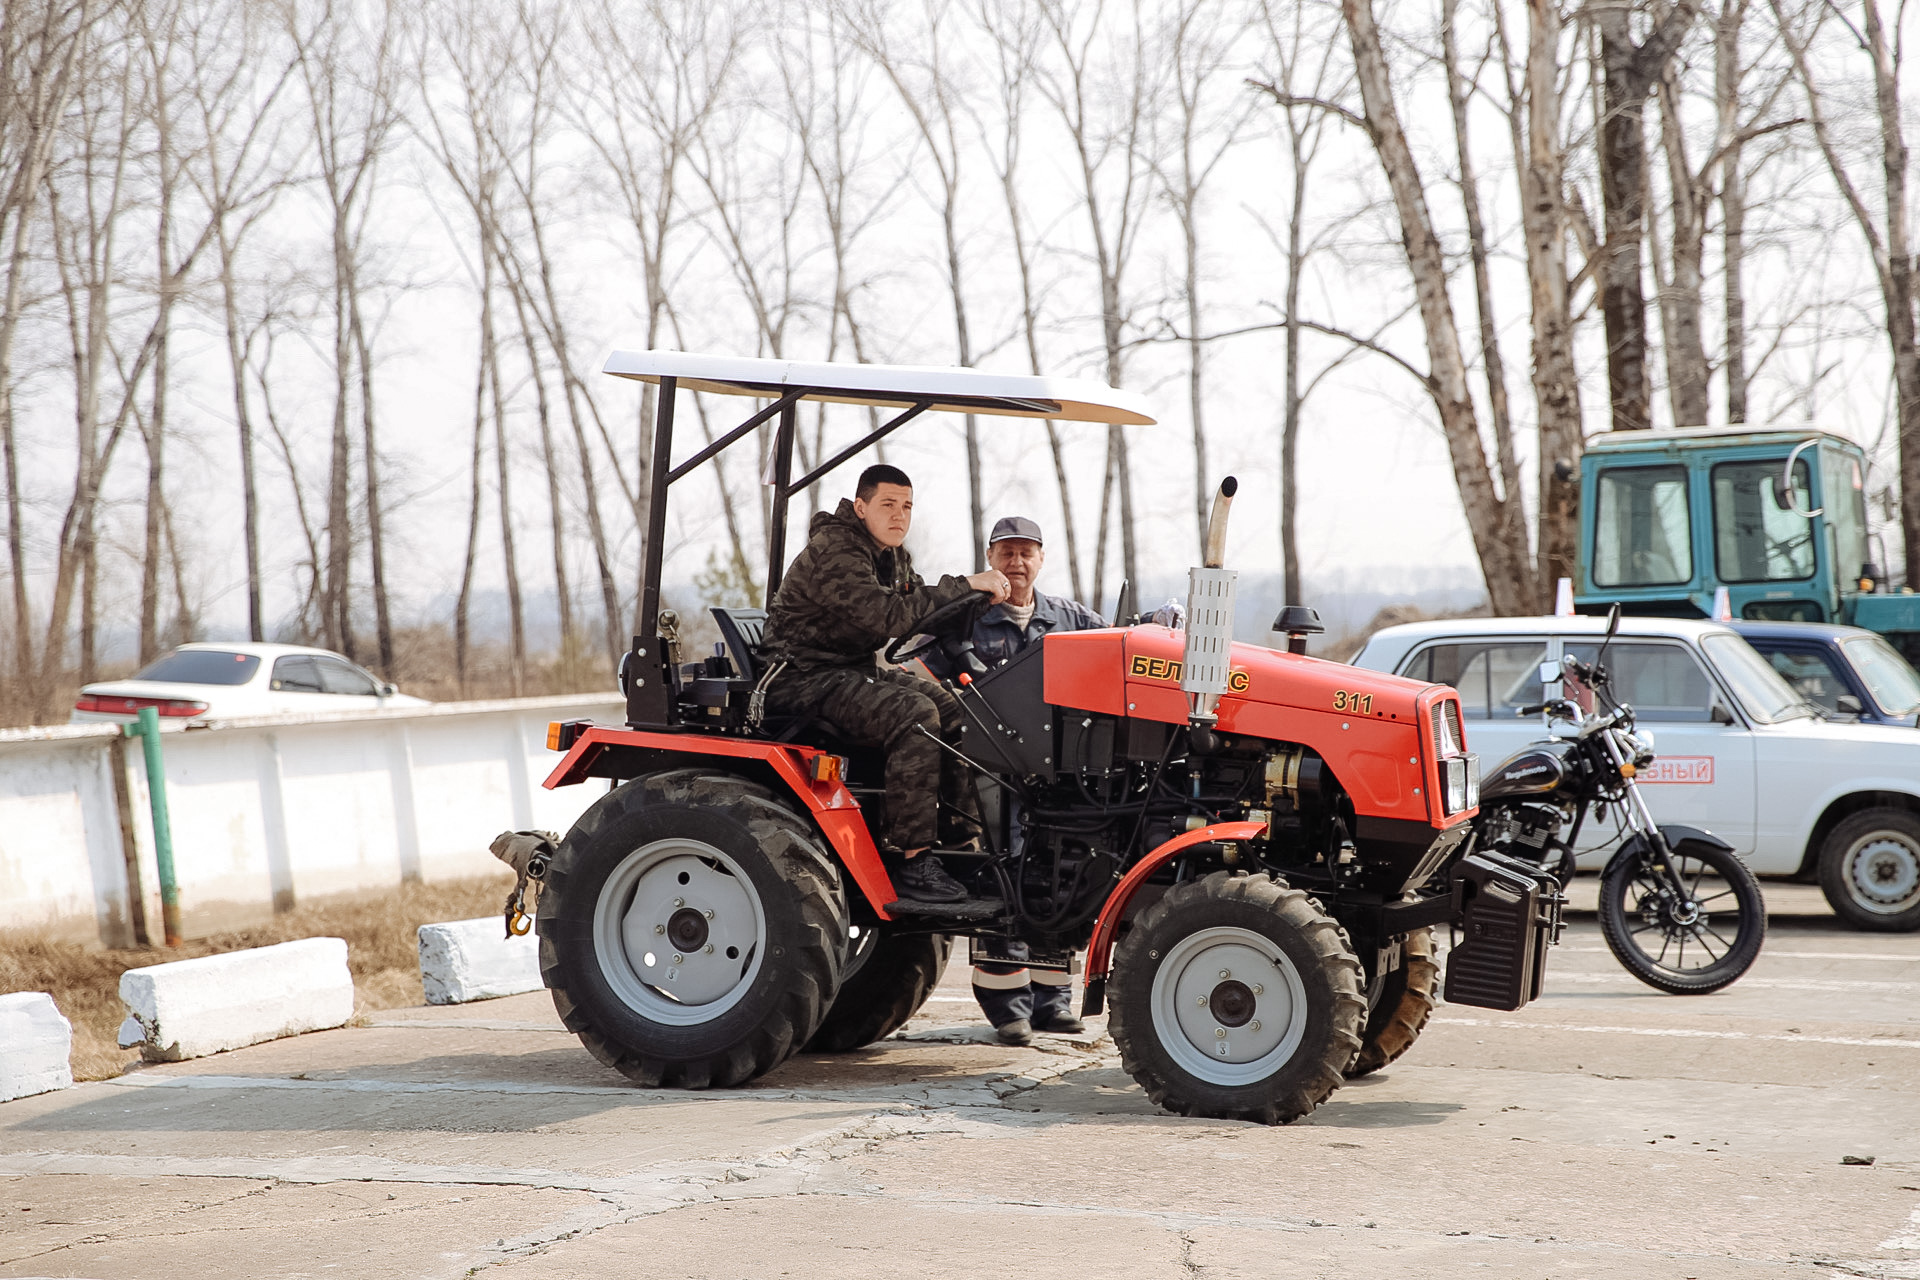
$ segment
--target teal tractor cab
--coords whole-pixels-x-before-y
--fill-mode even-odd
[[[1580,612],[1603,612],[1616,600],[1630,613],[1683,617],[1712,617],[1716,591],[1724,586],[1733,618],[1845,623],[1882,633],[1912,661],[1920,661],[1920,595],[1887,589],[1879,557],[1871,553],[1866,518],[1864,453],[1853,441],[1818,429],[1731,427],[1608,433],[1588,443],[1581,474],[1581,556],[1574,603]]]

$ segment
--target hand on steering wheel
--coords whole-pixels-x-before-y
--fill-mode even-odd
[[[918,632],[913,635],[898,637],[889,644],[882,657],[888,664],[899,665],[924,653],[936,644],[944,632],[971,625],[973,618],[994,602],[994,594],[988,590],[977,589],[964,596],[941,606],[920,622]]]

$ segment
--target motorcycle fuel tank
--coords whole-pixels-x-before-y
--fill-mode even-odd
[[[1481,805],[1512,797],[1543,794],[1557,789],[1567,777],[1572,744],[1568,742],[1540,742],[1525,747],[1487,773],[1481,781]]]

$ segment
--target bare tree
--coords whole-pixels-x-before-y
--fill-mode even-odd
[[[1435,404],[1448,447],[1456,483],[1495,614],[1524,612],[1536,599],[1530,553],[1522,524],[1511,519],[1503,507],[1519,501],[1518,494],[1497,495],[1486,459],[1450,296],[1444,255],[1432,223],[1419,171],[1401,124],[1385,53],[1369,0],[1341,0],[1365,115],[1361,121],[1372,141],[1393,196],[1426,337],[1431,371],[1421,375]]]
[[[257,642],[265,639],[254,427],[244,348],[252,325],[243,318],[239,259],[245,242],[269,211],[288,181],[285,163],[277,155],[281,120],[276,107],[296,64],[273,40],[275,33],[255,9],[216,2],[207,6],[187,34],[186,50],[192,97],[199,115],[204,148],[187,174],[210,213],[218,256],[221,314],[232,386],[241,471],[249,637]]]
[[[994,168],[1006,209],[1020,289],[1020,330],[1032,374],[1039,375],[1045,372],[1040,346],[1041,298],[1034,271],[1037,246],[1030,236],[1021,180],[1026,106],[1045,25],[1036,6],[1017,0],[976,0],[974,22],[991,37],[996,75],[995,115],[978,115],[982,143]],[[1075,600],[1084,599],[1082,564],[1063,440],[1058,424],[1052,418],[1044,421],[1060,502],[1071,589]]]
[[[1059,116],[1074,157],[1078,199],[1087,217],[1099,290],[1104,374],[1109,385],[1123,386],[1133,308],[1127,287],[1127,272],[1146,218],[1151,197],[1161,85],[1156,54],[1147,43],[1140,0],[1130,0],[1124,31],[1103,25],[1107,0],[1042,0],[1041,10],[1053,51],[1036,73],[1035,86]],[[1126,437],[1120,427],[1110,427],[1091,583],[1093,608],[1103,610],[1107,542],[1117,489],[1123,578],[1137,589],[1139,584],[1134,503]]]
[[[579,76],[568,109],[576,127],[599,156],[641,255],[645,345],[658,347],[671,320],[675,236],[689,217],[679,184],[691,153],[735,76],[743,40],[730,5],[680,6],[665,0],[646,0],[637,12],[608,0],[590,8],[585,24],[593,54]],[[649,526],[655,388],[644,386],[636,420],[636,473],[630,483],[620,463],[620,452],[600,424],[618,485],[630,498],[632,518],[643,543]],[[722,468],[715,466],[736,563],[747,562],[738,515]],[[638,563],[647,562],[643,545]]]
[[[80,69],[66,123],[65,160],[46,186],[54,255],[69,330],[76,436],[74,483],[56,542],[55,571],[40,668],[39,689],[50,692],[64,670],[68,620],[77,590],[80,598],[79,667],[82,681],[96,678],[97,513],[102,485],[128,416],[122,411],[103,440],[101,425],[103,385],[111,363],[108,347],[109,325],[119,274],[114,245],[135,152],[128,139],[140,110],[132,50],[124,40],[98,40],[89,50]]]
[[[1574,356],[1575,323],[1566,249],[1575,218],[1569,207],[1560,53],[1564,25],[1558,0],[1526,0],[1527,36],[1523,68],[1518,72],[1506,21],[1504,0],[1491,0],[1491,11],[1506,84],[1506,114],[1510,142],[1520,180],[1520,214],[1525,246],[1531,317],[1532,382],[1537,416],[1536,563],[1539,607],[1546,607],[1560,577],[1573,577],[1577,565],[1578,463],[1585,446],[1580,379]]]
[[[1328,244],[1325,229],[1309,234],[1309,215],[1314,188],[1309,176],[1327,138],[1327,123],[1337,115],[1322,106],[1346,95],[1350,86],[1334,64],[1338,42],[1332,29],[1309,26],[1310,7],[1303,4],[1280,5],[1264,0],[1261,10],[1273,66],[1269,79],[1252,82],[1280,107],[1289,185],[1285,234],[1267,229],[1280,246],[1286,272],[1281,321],[1284,336],[1279,523],[1285,603],[1304,601],[1298,537],[1298,448],[1306,402],[1320,381],[1364,345],[1350,342],[1345,353],[1308,379],[1301,370],[1304,334],[1326,326],[1313,325],[1302,313],[1302,289],[1313,256]]]
[[[1910,239],[1908,189],[1909,152],[1904,137],[1900,78],[1903,48],[1897,18],[1905,8],[1896,8],[1896,26],[1890,36],[1879,0],[1860,0],[1860,25],[1841,15],[1845,30],[1871,67],[1874,102],[1877,109],[1884,216],[1874,217],[1831,129],[1826,92],[1816,79],[1809,53],[1822,7],[1810,4],[1798,13],[1789,12],[1785,0],[1770,0],[1807,102],[1807,115],[1822,156],[1870,250],[1881,295],[1893,369],[1898,430],[1900,509],[1908,583],[1920,583],[1920,347],[1916,343],[1914,264]]]
[[[501,266],[520,306],[531,312],[557,367],[579,467],[585,514],[601,598],[603,644],[611,662],[624,647],[621,638],[621,610],[610,538],[601,510],[599,487],[586,422],[591,417],[599,437],[612,450],[611,438],[574,356],[556,281],[556,264],[547,231],[553,203],[545,194],[546,149],[564,103],[563,83],[570,71],[561,55],[567,41],[580,31],[560,7],[519,0],[512,32],[521,55],[513,60],[527,113],[519,162],[505,165],[505,174],[517,199],[516,212],[524,220],[525,236],[500,236]],[[555,544],[559,543],[558,482],[550,463],[550,497],[556,505]],[[554,458],[546,433],[547,414],[542,407],[543,448]],[[524,261],[523,244],[532,246],[531,262]],[[503,139],[502,151],[512,154]],[[557,576],[565,573],[556,561]]]
[[[7,540],[13,595],[16,674],[25,684],[33,673],[32,621],[29,613],[19,467],[15,431],[13,350],[23,306],[29,260],[31,224],[54,153],[58,123],[74,90],[76,67],[97,12],[96,0],[9,0],[0,29],[0,242],[9,245],[3,300],[0,304],[0,457],[8,517]]]
[[[367,232],[380,162],[402,117],[397,99],[397,16],[389,0],[378,0],[368,12],[372,25],[362,27],[359,10],[348,12],[335,0],[316,0],[312,16],[297,8],[289,14],[313,128],[313,157],[327,205],[332,272],[334,409],[328,492],[325,636],[329,646],[356,657],[350,585],[354,527],[351,509],[353,439],[350,420],[357,370],[370,572],[376,615],[378,661],[383,671],[392,669],[392,637],[386,590],[371,370],[362,304]]]
[[[960,217],[966,148],[962,140],[963,122],[969,110],[962,87],[963,69],[958,76],[952,64],[951,0],[918,0],[914,29],[903,48],[893,37],[887,25],[888,11],[871,0],[860,0],[842,10],[855,38],[890,82],[911,119],[933,169],[936,188],[931,197],[940,220],[944,278],[952,307],[957,364],[970,367],[975,361],[974,342],[968,317]],[[980,450],[976,417],[970,413],[963,416],[974,565],[987,563]]]
[[[1170,29],[1162,38],[1171,53],[1170,85],[1174,104],[1172,155],[1161,161],[1161,180],[1180,231],[1183,269],[1181,293],[1184,304],[1188,371],[1188,398],[1194,460],[1194,511],[1197,551],[1203,550],[1210,502],[1218,482],[1209,469],[1204,409],[1205,403],[1202,268],[1203,197],[1210,180],[1240,140],[1257,102],[1248,94],[1230,92],[1241,87],[1229,63],[1248,25],[1250,12],[1238,6],[1223,7],[1208,0],[1181,0],[1166,18]],[[1215,88],[1224,79],[1231,95],[1223,105],[1215,101]]]
[[[1608,356],[1608,376],[1613,430],[1651,427],[1651,384],[1647,371],[1643,241],[1646,215],[1647,163],[1644,110],[1697,15],[1700,0],[1676,0],[1672,7],[1654,15],[1644,38],[1634,41],[1635,5],[1628,3],[1607,4],[1594,10],[1602,75],[1603,114],[1600,124],[1600,169],[1605,239],[1600,280]]]
[[[1442,0],[1441,19],[1442,59],[1446,76],[1458,166],[1456,180],[1464,213],[1479,325],[1479,346],[1500,487],[1499,515],[1508,523],[1498,536],[1506,544],[1523,550],[1529,545],[1504,364],[1500,348],[1489,261],[1490,255],[1469,128],[1471,98],[1478,92],[1478,84],[1462,73],[1458,48],[1458,0]],[[1521,585],[1524,592],[1535,585],[1530,582]]]

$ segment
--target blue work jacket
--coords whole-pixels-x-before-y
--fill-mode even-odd
[[[971,636],[977,654],[989,668],[1000,665],[1050,631],[1075,631],[1106,627],[1107,623],[1099,614],[1071,599],[1049,596],[1036,589],[1034,611],[1024,632],[1017,628],[1001,604],[986,610],[974,625]],[[923,658],[932,674],[944,679],[952,676],[944,655],[932,649]]]

